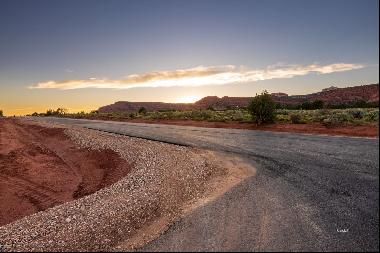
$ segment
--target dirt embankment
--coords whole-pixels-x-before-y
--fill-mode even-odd
[[[77,147],[65,134],[63,128],[45,128],[40,126],[21,124],[12,119],[1,119],[0,125],[0,226],[7,224],[28,215],[38,212],[65,202],[80,198],[112,184],[125,175],[131,170],[131,166],[124,160],[119,157],[117,153],[111,150],[96,151]]]
[[[7,251],[129,251],[140,247],[159,236],[174,222],[194,209],[212,200],[253,174],[254,168],[248,167],[243,161],[224,162],[226,155],[213,157],[212,152],[137,138],[122,136],[73,126],[63,129],[61,125],[38,123],[29,120],[2,122],[2,161],[11,150],[24,150],[29,143],[33,143],[32,150],[39,146],[49,150],[46,164],[43,159],[44,152],[39,159],[42,166],[31,167],[28,163],[24,168],[25,172],[20,174],[22,179],[27,176],[29,168],[40,172],[38,177],[34,177],[31,186],[26,185],[17,189],[2,190],[2,196],[14,196],[34,208],[30,212],[38,210],[21,196],[17,195],[16,191],[28,190],[35,186],[48,188],[44,194],[52,199],[60,200],[59,196],[65,196],[67,200],[74,199],[77,192],[90,192],[108,180],[99,181],[97,177],[89,177],[89,183],[80,186],[82,176],[87,170],[73,170],[71,163],[81,164],[82,160],[87,161],[93,167],[90,171],[99,169],[96,164],[110,164],[113,155],[100,156],[100,153],[107,152],[114,154],[133,165],[133,169],[115,183],[86,196],[25,217],[0,227],[0,250]],[[48,176],[53,182],[42,182],[44,173],[51,167],[58,169]],[[93,162],[88,158],[93,151],[100,159]],[[85,152],[78,155],[71,155],[72,150]],[[5,143],[11,143],[12,149],[7,150]],[[9,162],[2,169],[6,170],[11,166]],[[68,186],[68,191],[56,189]],[[14,137],[4,138],[11,133]],[[68,136],[70,140],[66,139],[62,132]],[[67,185],[62,182],[72,180]],[[11,140],[20,134],[16,141]],[[23,153],[18,159],[23,160]],[[27,157],[26,161],[34,159]],[[71,178],[68,174],[75,174]]]

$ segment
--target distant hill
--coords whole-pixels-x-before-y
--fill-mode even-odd
[[[120,101],[110,105],[100,107],[98,111],[103,113],[118,112],[137,112],[141,107],[145,107],[149,111],[172,110],[181,110],[208,109],[212,108],[216,110],[222,110],[236,108],[246,108],[249,104],[252,98],[253,97],[231,97],[225,96],[221,98],[214,96],[207,96],[194,103],[174,103],[152,102],[136,102]],[[320,92],[304,95],[297,95],[289,96],[284,93],[272,93],[273,99],[278,103],[286,105],[297,105],[306,102],[311,102],[317,100],[321,100],[330,105],[348,104],[360,101],[371,102],[379,102],[379,84],[369,84],[371,85],[366,85],[343,88],[331,87],[325,89]]]
[[[103,113],[118,112],[136,112],[142,107],[146,108],[149,111],[170,110],[191,110],[192,108],[192,104],[180,103],[175,103],[153,102],[136,102],[120,101],[113,104],[105,106],[99,108],[98,111]]]

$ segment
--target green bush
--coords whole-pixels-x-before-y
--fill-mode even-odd
[[[358,125],[372,123],[370,124],[377,123],[379,118],[379,109],[375,108],[355,108],[351,109],[329,109],[307,110],[293,110],[281,109],[277,110],[276,119],[279,122],[288,123],[292,123],[291,114],[299,114],[301,123],[321,123],[329,126],[343,124],[351,124]]]
[[[323,119],[321,123],[325,126],[328,127],[333,127],[342,125],[346,123],[352,122],[350,115],[344,112],[333,112],[333,113],[327,116]]]
[[[68,110],[64,108],[57,108],[57,110],[50,109],[49,108],[45,114],[45,116],[62,116],[67,114],[68,112]]]
[[[252,122],[253,119],[257,123],[268,123],[266,122],[258,122],[256,116],[253,115],[251,110],[244,109],[218,110],[171,111],[151,111],[144,114],[140,113],[124,112],[102,113],[98,112],[87,113],[83,112],[66,114],[65,109],[60,109],[54,110],[50,109],[45,113],[37,113],[31,114],[41,116],[58,115],[63,117],[84,118],[91,118],[134,119],[151,119],[186,120],[191,120],[215,122]],[[310,110],[280,109],[275,110],[275,118],[272,118],[272,123],[274,120],[280,123],[291,123],[295,124],[314,123],[320,123],[329,127],[334,125],[345,124],[361,125],[366,124],[378,124],[379,116],[379,108],[360,108],[338,109],[325,109]]]
[[[290,117],[291,122],[294,124],[299,124],[303,123],[301,120],[301,116],[298,114],[291,114]]]
[[[320,109],[324,108],[324,102],[321,100],[316,100],[312,102],[309,102],[309,101],[302,103],[299,107],[301,108],[299,109],[309,110],[313,110]]]
[[[260,95],[256,95],[252,100],[248,108],[253,118],[254,122],[258,124],[273,123],[275,119],[275,111],[276,105],[271,96],[266,92],[268,91],[263,91]]]
[[[341,122],[335,117],[328,117],[322,120],[324,121],[321,122],[323,126],[330,128],[328,127],[332,127],[340,125]]]
[[[138,113],[141,114],[146,115],[147,113],[147,109],[145,107],[141,107],[140,109],[139,107]]]
[[[358,119],[362,119],[364,116],[364,112],[360,110],[350,110],[349,112],[352,116],[353,118]]]
[[[364,117],[364,121],[367,122],[378,122],[379,118],[379,111],[377,110],[375,111],[369,111],[366,113],[365,113]]]

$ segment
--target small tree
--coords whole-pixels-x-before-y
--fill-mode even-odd
[[[3,112],[4,111],[0,110],[0,117],[3,117]]]
[[[316,100],[312,102],[312,109],[323,109],[324,105],[324,101],[320,100]]]
[[[272,98],[268,93],[267,91],[263,91],[260,95],[256,95],[252,100],[248,108],[250,113],[253,117],[254,122],[258,124],[273,123],[275,119],[275,111],[276,105]]]
[[[138,111],[139,114],[141,114],[145,115],[147,113],[147,109],[145,107],[141,107]]]
[[[309,101],[305,101],[307,102],[302,103],[300,107],[301,109],[306,110],[311,110],[312,109],[312,105]]]
[[[57,108],[57,110],[53,113],[57,115],[62,115],[67,114],[68,110],[64,108]]]
[[[52,109],[48,109],[45,115],[48,116],[54,115],[53,114],[54,111]]]

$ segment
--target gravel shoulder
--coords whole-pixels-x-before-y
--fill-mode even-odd
[[[168,228],[170,224],[220,195],[246,178],[253,175],[253,168],[245,165],[239,161],[223,159],[214,152],[208,152],[197,149],[101,132],[82,128],[65,126],[64,132],[79,148],[100,152],[107,150],[112,150],[131,165],[133,169],[119,181],[92,194],[48,209],[23,218],[4,226],[0,227],[0,243],[2,251],[96,251],[100,250],[111,251],[120,250],[127,251],[137,248],[156,238]],[[61,128],[63,126],[44,123],[45,127]],[[30,124],[30,121],[24,121],[23,124]]]

